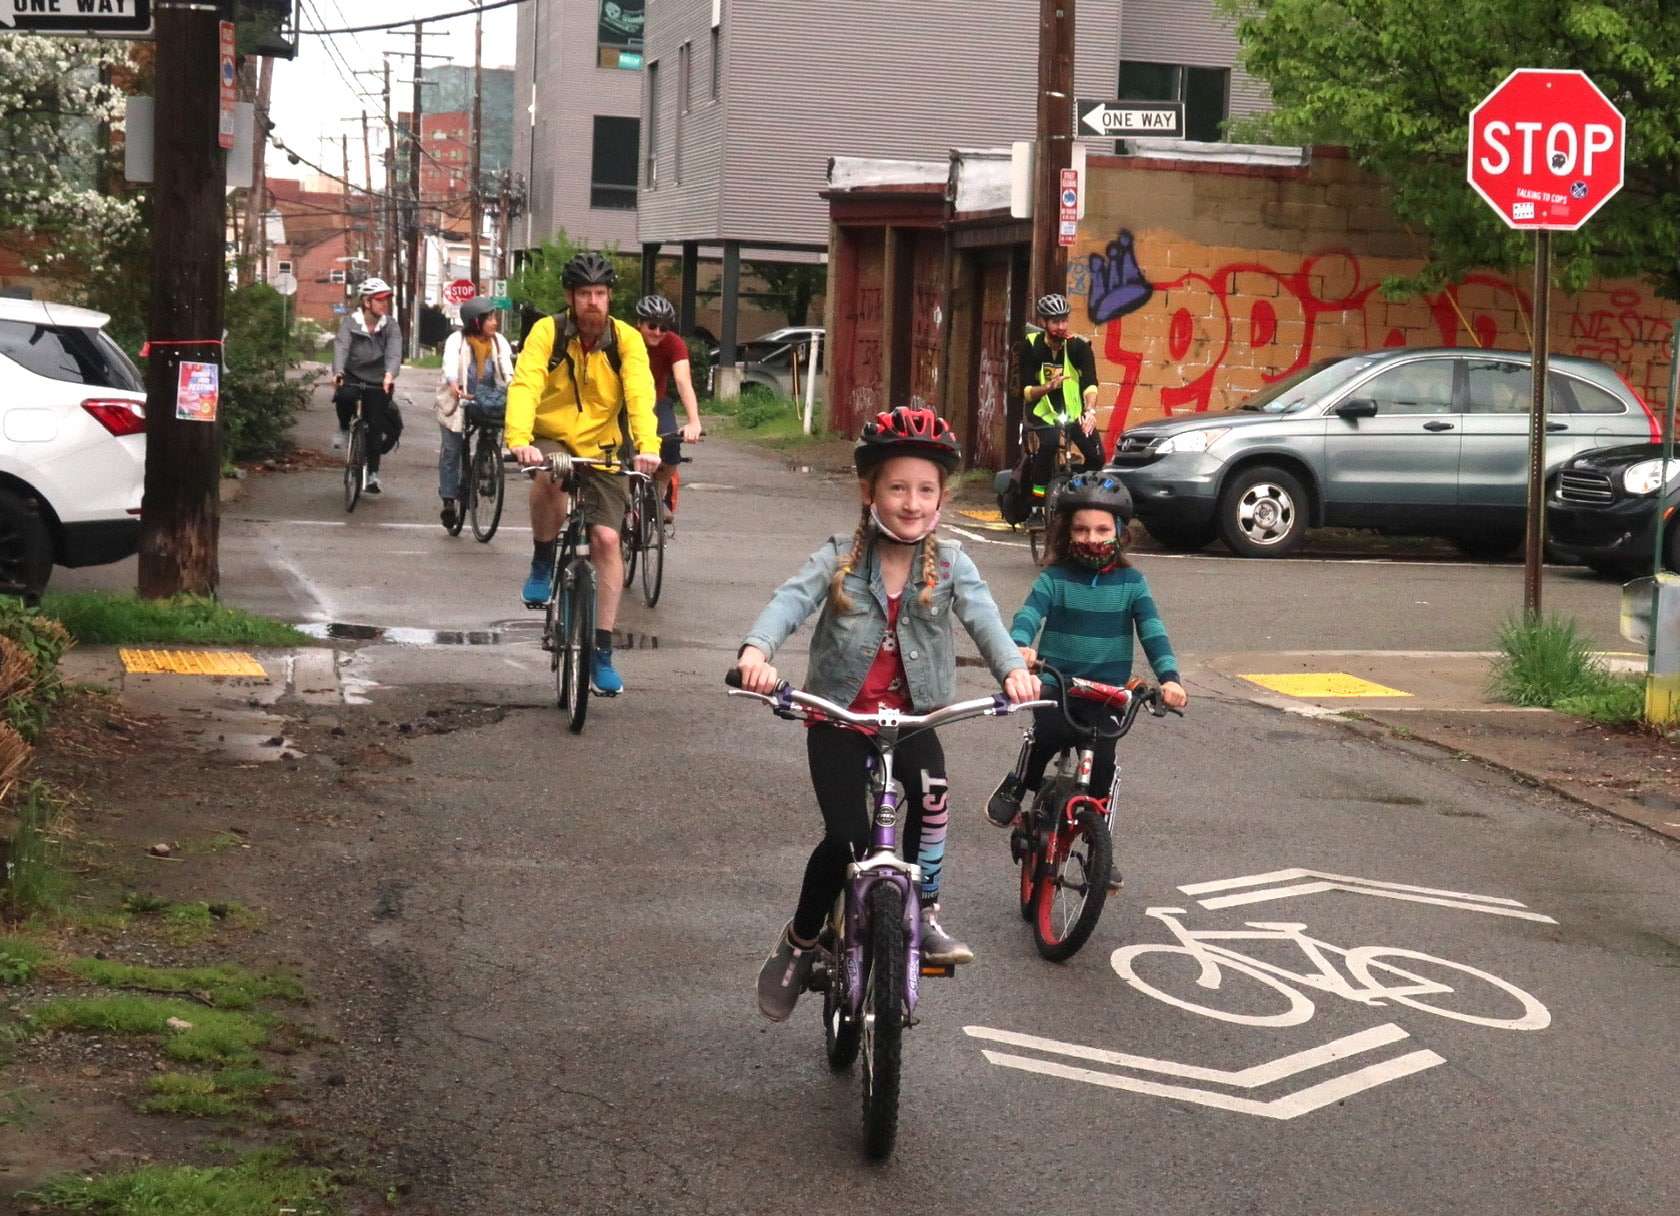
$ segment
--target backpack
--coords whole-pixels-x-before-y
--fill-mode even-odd
[[[555,328],[555,343],[548,362],[547,374],[551,375],[564,361],[572,378],[575,394],[581,402],[581,392],[578,386],[569,347],[569,341],[565,340],[565,323],[570,315],[566,312],[559,312],[550,316]],[[621,357],[618,346],[617,324],[610,316],[601,349],[606,356],[615,375],[621,375]]]
[[[1000,513],[1004,521],[1012,525],[1023,523],[1031,513],[1033,502],[1030,473],[1030,453],[1024,451],[1014,468],[999,471],[993,481]]]

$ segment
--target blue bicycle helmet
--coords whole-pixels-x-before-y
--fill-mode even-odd
[[[1132,497],[1127,487],[1115,474],[1106,471],[1078,472],[1056,493],[1055,510],[1069,515],[1081,509],[1097,509],[1111,512],[1122,526],[1130,521],[1134,512]]]

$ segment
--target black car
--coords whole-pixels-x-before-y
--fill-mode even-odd
[[[1662,474],[1662,444],[1646,443],[1591,449],[1568,460],[1551,481],[1547,501],[1548,542],[1563,555],[1579,560],[1600,574],[1623,579],[1651,573],[1655,527],[1655,495],[1662,493],[1665,518],[1664,565],[1671,571],[1680,572],[1680,527],[1673,518],[1680,503],[1680,459],[1674,462],[1666,479]]]

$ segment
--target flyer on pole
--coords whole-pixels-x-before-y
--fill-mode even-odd
[[[219,365],[215,363],[184,361],[179,364],[179,377],[177,389],[176,416],[177,420],[216,422],[219,397]]]

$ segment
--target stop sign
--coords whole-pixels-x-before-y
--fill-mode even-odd
[[[1626,124],[1621,113],[1584,73],[1573,70],[1516,69],[1471,112],[1467,177],[1474,189],[1513,228],[1577,230],[1622,187]]]
[[[444,290],[444,296],[447,302],[453,305],[458,306],[474,298],[477,294],[476,288],[471,280],[463,278],[451,282]]]

